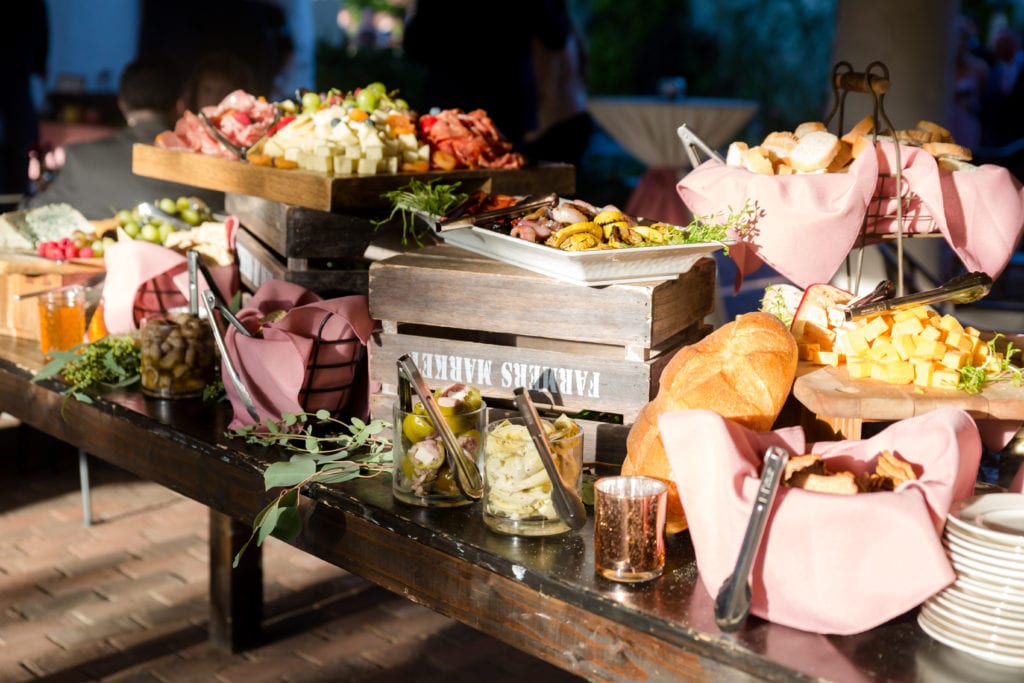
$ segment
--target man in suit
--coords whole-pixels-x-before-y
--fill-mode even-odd
[[[68,145],[65,150],[65,162],[55,178],[46,189],[23,202],[23,209],[55,203],[69,203],[90,220],[112,218],[119,209],[130,208],[144,201],[154,201],[164,197],[196,196],[205,201],[215,212],[223,209],[223,193],[215,192],[137,175],[132,172],[132,148],[135,143],[152,144],[157,134],[172,127],[178,115],[181,90],[176,74],[170,67],[159,61],[136,61],[126,67],[120,78],[118,103],[127,125],[111,136],[92,142]]]

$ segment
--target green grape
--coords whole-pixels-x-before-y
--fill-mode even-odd
[[[372,82],[363,89],[375,92],[379,95],[384,95],[387,93],[387,89],[385,85],[381,82]]]
[[[160,234],[159,229],[155,223],[147,223],[142,226],[139,232],[139,237],[145,241],[156,242],[160,241]]]
[[[176,201],[176,208],[179,213],[183,212],[191,208],[191,201],[189,197],[185,196],[179,196]]]
[[[159,200],[157,205],[159,209],[165,213],[172,215],[177,214],[177,205],[174,199],[164,197]]]
[[[121,226],[123,230],[130,238],[134,239],[138,237],[140,233],[140,227],[139,223],[134,220],[130,220]]]
[[[312,111],[318,108],[320,104],[320,98],[318,94],[310,91],[303,94],[301,100],[302,107],[303,111]]]
[[[158,237],[157,241],[162,244],[166,242],[169,235],[174,232],[174,228],[168,223],[160,223],[158,230]]]
[[[380,94],[373,90],[363,89],[358,94],[356,97],[357,106],[361,109],[369,113],[375,110],[380,99]]]
[[[196,209],[190,207],[181,211],[181,219],[193,226],[198,225],[202,221],[202,217]]]
[[[118,221],[121,226],[125,226],[128,222],[133,222],[133,216],[131,211],[127,209],[123,209],[118,211],[116,215]]]

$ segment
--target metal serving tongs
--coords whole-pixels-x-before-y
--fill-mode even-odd
[[[564,482],[554,460],[547,437],[541,425],[540,418],[526,389],[519,387],[514,390],[516,406],[524,420],[551,483],[551,497],[554,508],[563,522],[573,530],[577,530],[583,527],[587,520],[586,509],[582,500],[575,490]]]
[[[733,573],[725,580],[715,600],[714,613],[716,623],[723,632],[734,632],[740,628],[748,616],[751,604],[752,593],[749,579],[751,568],[760,546],[766,524],[789,454],[781,447],[773,446],[766,451],[761,480]]]
[[[899,297],[885,296],[885,291],[879,292],[888,281],[881,282],[874,292],[851,302],[845,310],[845,317],[848,321],[871,314],[887,311],[905,309],[920,305],[927,305],[944,302],[960,304],[969,304],[986,296],[990,290],[993,282],[990,276],[983,272],[971,272],[954,277],[939,287],[914,294]]]
[[[214,339],[220,353],[222,364],[226,369],[233,385],[241,398],[246,411],[255,422],[260,422],[260,418],[250,394],[233,363],[228,353],[223,335],[220,330],[214,311],[216,310],[245,336],[254,336],[229,309],[204,263],[199,258],[199,253],[190,249],[187,253],[188,261],[189,287],[189,311],[191,315],[199,317],[198,270],[202,271],[206,279],[208,288],[203,292],[202,300]]]
[[[528,198],[516,204],[510,206],[472,214],[461,214],[456,212],[451,216],[443,217],[437,221],[438,230],[443,232],[448,230],[471,227],[484,220],[494,219],[528,213],[540,208],[554,206],[558,203],[558,196],[554,192],[537,198]]]
[[[441,412],[436,400],[411,357],[406,353],[397,360],[398,377],[399,381],[398,396],[401,408],[407,412],[412,410],[412,395],[413,391],[420,399],[435,428],[441,437],[445,447],[445,457],[458,489],[468,498],[475,500],[481,499],[483,489],[482,478],[474,460],[460,445],[457,438]]]
[[[701,162],[697,154],[697,148],[708,156],[722,163],[726,162],[721,155],[711,148],[684,123],[677,128],[677,133],[683,145],[691,164],[692,168],[699,166]]]

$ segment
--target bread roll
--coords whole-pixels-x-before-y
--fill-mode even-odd
[[[667,532],[676,533],[688,527],[660,436],[657,421],[660,413],[686,409],[707,409],[752,430],[765,431],[771,429],[789,394],[795,377],[798,358],[797,344],[786,325],[773,315],[760,312],[742,314],[698,342],[680,349],[666,366],[660,377],[657,397],[644,406],[627,435],[627,452],[622,469],[624,475],[643,474],[665,480],[669,485]]]
[[[828,167],[840,150],[840,141],[837,136],[826,131],[816,131],[807,134],[799,140],[796,146],[789,153],[789,164],[796,170],[800,172],[811,172],[820,171]]]
[[[743,153],[742,162],[743,167],[752,172],[771,175],[775,172],[773,166],[766,152],[761,146],[756,146]]]
[[[727,152],[726,161],[727,165],[734,166],[742,166],[743,157],[749,148],[746,142],[740,141],[735,141],[729,144]]]

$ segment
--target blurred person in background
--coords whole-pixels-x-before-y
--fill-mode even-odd
[[[569,28],[565,42],[560,48],[550,48],[537,36],[533,37],[532,60],[537,90],[537,127],[527,133],[525,152],[530,160],[569,163],[579,168],[593,133],[594,124],[586,108],[586,57],[585,48],[569,14],[565,0],[555,3],[560,16],[557,23],[564,22]]]
[[[976,29],[974,23],[969,17],[962,15],[957,18],[957,47],[954,66],[953,103],[951,131],[957,143],[972,149],[977,149],[981,141],[981,113],[982,101],[989,74],[989,67],[987,62],[975,52],[977,48]]]
[[[216,212],[223,209],[223,193],[209,191],[134,174],[132,170],[132,149],[135,143],[152,144],[159,133],[173,126],[181,107],[175,70],[163,61],[148,60],[132,62],[122,72],[119,83],[118,104],[126,122],[125,127],[109,137],[91,142],[68,145],[65,149],[65,163],[52,182],[41,192],[22,202],[23,209],[55,203],[69,203],[91,221],[112,218],[118,210],[133,207],[144,201],[155,201],[164,197],[197,196]]]
[[[183,97],[183,107],[195,113],[200,112],[203,107],[217,105],[230,93],[239,89],[258,96],[257,81],[253,72],[244,60],[231,51],[215,49],[205,52],[197,59],[191,75],[186,82]]]
[[[560,12],[558,0],[520,0],[516,2],[491,2],[486,6],[498,20],[480,22],[480,3],[473,0],[418,0],[409,6],[403,39],[403,49],[407,58],[422,65],[427,73],[424,88],[428,101],[412,105],[423,113],[434,106],[443,109],[458,108],[468,112],[477,109],[485,110],[498,129],[520,152],[524,151],[526,133],[537,128],[537,92],[532,59],[533,40],[535,36],[548,48],[557,50],[564,47],[569,31],[566,13]],[[486,47],[467,56],[468,45],[483,43]]]
[[[0,195],[23,195],[29,190],[29,152],[39,144],[39,115],[32,95],[33,79],[45,79],[49,49],[49,17],[44,0],[25,0],[17,3],[8,3],[4,11],[5,23],[8,27],[0,44],[0,63],[3,69],[3,84],[0,88]]]

